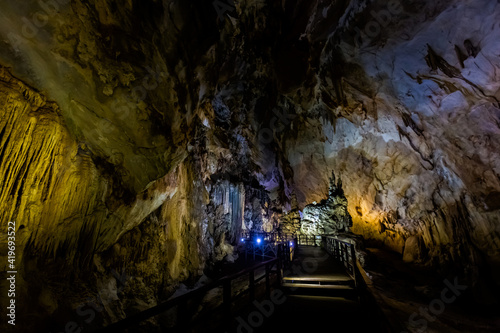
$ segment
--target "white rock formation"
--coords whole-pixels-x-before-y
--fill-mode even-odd
[[[229,259],[240,228],[271,229],[280,219],[285,230],[296,232],[301,209],[326,197],[332,170],[342,180],[353,232],[373,243],[403,254],[406,260],[432,264],[443,273],[463,275],[474,289],[488,271],[488,292],[498,290],[500,268],[500,4],[495,0],[431,1],[322,1],[318,0],[236,1],[236,9],[219,17],[210,1],[131,0],[121,3],[101,0],[1,1],[0,6],[0,224],[5,231],[9,220],[18,222],[19,296],[42,295],[32,306],[18,311],[32,314],[28,329],[62,330],[49,325],[65,309],[74,308],[101,285],[108,285],[112,268],[138,278],[120,293],[108,293],[119,306],[108,307],[96,327],[123,316],[128,303],[135,311],[170,296],[180,281],[190,284],[219,260]],[[69,288],[50,281],[77,281],[69,294],[60,292]],[[6,260],[1,256],[0,267],[5,270]],[[1,235],[0,246],[8,240]]]

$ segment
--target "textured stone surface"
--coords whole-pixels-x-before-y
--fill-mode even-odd
[[[416,236],[412,236],[407,238],[405,242],[404,250],[403,255],[403,261],[408,262],[420,261],[424,259],[426,255],[426,249],[423,241],[421,237]]]
[[[93,324],[97,325],[120,318],[131,309],[144,308],[171,294],[180,281],[193,281],[218,260],[230,259],[234,239],[240,228],[270,229],[284,212],[282,230],[297,231],[300,212],[309,203],[327,198],[331,171],[341,178],[355,232],[374,244],[387,247],[402,255],[406,244],[420,237],[428,255],[422,261],[446,273],[462,274],[473,287],[488,270],[496,282],[500,273],[500,155],[499,4],[494,1],[406,1],[391,7],[388,2],[359,0],[329,2],[304,0],[273,2],[246,0],[236,2],[236,9],[219,17],[210,1],[85,1],[52,1],[50,8],[35,0],[0,3],[1,114],[0,118],[1,228],[10,220],[17,221],[20,282],[21,296],[31,294],[37,300],[25,313],[38,313],[30,323],[77,316],[75,309],[88,296],[96,296],[101,290],[112,302]],[[133,276],[121,291],[111,269]],[[76,281],[74,289],[59,281]]]
[[[302,213],[299,209],[296,197],[292,192],[291,205],[291,210],[282,215],[280,220],[279,227],[279,231],[283,234],[295,234],[300,233],[301,225],[301,217]]]
[[[499,33],[493,22],[498,15],[497,3],[485,2],[465,2],[453,7],[446,3],[405,3],[403,12],[375,37],[362,36],[361,46],[353,40],[357,26],[361,30],[367,23],[361,17],[370,17],[370,11],[384,10],[384,6],[375,3],[364,8],[351,3],[351,12],[342,18],[343,28],[336,30],[322,52],[316,95],[320,102],[307,110],[312,117],[315,111],[322,119],[299,122],[294,136],[287,140],[288,159],[294,166],[294,180],[300,187],[302,202],[316,200],[318,191],[315,187],[333,169],[343,182],[354,224],[352,231],[402,253],[406,238],[415,235],[421,236],[433,259],[442,263],[451,261],[468,267],[469,277],[478,276],[475,267],[483,265],[483,258],[498,268],[498,211],[491,210],[486,203],[498,190],[498,157],[496,149],[499,131],[498,118],[498,44],[494,39]],[[466,52],[464,44],[467,39],[481,44],[480,54],[467,56],[462,69],[457,58],[454,45]],[[456,22],[456,16],[468,18]],[[487,7],[489,15],[480,14]]]
[[[301,220],[301,233],[307,235],[336,235],[340,233],[348,233],[352,225],[352,219],[348,211],[348,203],[343,191],[341,181],[336,182],[335,175],[332,174],[328,191],[328,197],[320,202],[311,204],[306,206],[303,211],[303,216]]]

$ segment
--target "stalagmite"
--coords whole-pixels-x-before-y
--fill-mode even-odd
[[[28,0],[0,2],[0,269],[0,290],[10,286],[5,272],[17,270],[16,293],[19,332],[60,332],[69,324],[88,332],[149,308],[221,274],[219,269],[238,266],[242,235],[333,235],[354,243],[367,269],[380,268],[370,273],[375,284],[386,259],[391,258],[418,280],[421,274],[440,283],[457,277],[467,285],[462,302],[493,307],[500,303],[500,29],[500,2],[491,0],[439,1],[294,0],[270,1],[132,0],[128,1],[78,0]],[[146,321],[144,330],[161,328],[167,315]],[[15,225],[15,256],[9,255],[9,234],[9,222]],[[420,297],[432,297],[423,284],[411,286]],[[443,330],[446,320],[437,320],[429,329]],[[467,328],[481,321],[471,316]],[[477,330],[495,329],[490,322]],[[0,332],[12,328],[2,321]],[[418,304],[404,298],[399,304]]]

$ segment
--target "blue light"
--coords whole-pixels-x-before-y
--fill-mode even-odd
[[[244,242],[246,240],[243,238],[241,238],[241,242]]]
[[[259,244],[261,243],[261,238],[257,238],[256,242]]]
[[[289,246],[293,246],[293,242],[291,240],[289,244],[291,245]]]

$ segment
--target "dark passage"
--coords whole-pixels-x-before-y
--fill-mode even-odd
[[[296,250],[297,256],[288,269],[284,269],[283,284],[273,291],[269,298],[254,302],[253,306],[238,316],[231,329],[235,332],[305,332],[320,331],[343,332],[347,331],[360,332],[386,332],[383,321],[375,304],[367,297],[361,285],[357,286],[342,264],[337,261],[321,247],[307,246],[299,246]]]
[[[500,0],[279,0],[0,0],[0,310],[0,333],[189,332],[325,332],[500,333]]]

